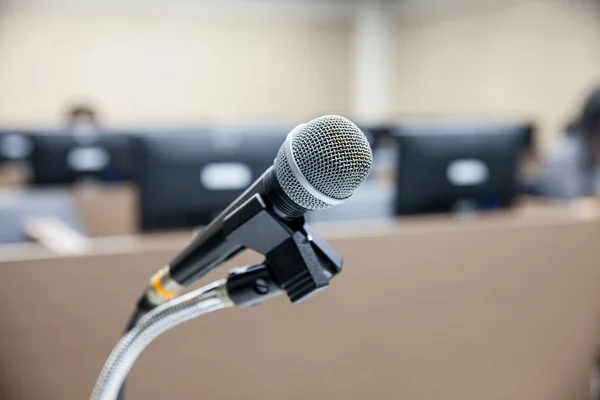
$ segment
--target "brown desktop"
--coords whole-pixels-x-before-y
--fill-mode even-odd
[[[593,358],[600,345],[600,265],[597,248],[600,226],[598,213],[564,206],[529,207],[472,220],[457,220],[451,217],[409,218],[402,221],[321,225],[316,228],[345,259],[344,270],[327,291],[295,306],[282,298],[252,309],[218,312],[178,327],[154,342],[133,367],[128,386],[130,398],[305,399],[379,399],[400,398],[423,399],[586,399]],[[152,273],[170,260],[190,239],[189,233],[94,239],[88,254],[65,256],[42,254],[0,260],[0,277],[6,285],[0,295],[4,321],[0,328],[1,346],[0,398],[43,399],[87,398],[103,364],[120,335],[133,304]],[[204,284],[225,274],[229,267],[257,262],[256,254],[245,253],[205,279]],[[280,352],[283,345],[289,349],[292,341],[294,351]]]

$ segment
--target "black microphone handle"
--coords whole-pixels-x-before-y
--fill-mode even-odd
[[[169,263],[169,273],[171,278],[182,286],[187,286],[193,283],[228,259],[242,251],[244,247],[229,241],[225,238],[223,231],[223,223],[226,217],[255,195],[259,194],[268,207],[274,211],[284,221],[290,221],[302,215],[307,211],[291,201],[277,181],[273,167],[271,167],[201,231],[197,235],[188,246]]]

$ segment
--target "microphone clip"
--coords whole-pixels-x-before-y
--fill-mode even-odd
[[[260,269],[267,271],[274,284],[286,293],[293,304],[306,299],[327,287],[330,280],[342,270],[342,258],[322,239],[317,235],[301,216],[291,223],[285,224],[273,211],[269,210],[261,196],[256,193],[237,209],[224,218],[223,229],[226,239],[265,255],[265,260]],[[253,301],[246,302],[244,295],[239,298],[239,305],[235,298],[235,285],[232,284],[230,294],[237,306],[252,305]],[[257,285],[241,285],[240,288],[244,287],[257,289]],[[248,297],[256,299],[257,292]],[[231,275],[229,280],[234,281]]]

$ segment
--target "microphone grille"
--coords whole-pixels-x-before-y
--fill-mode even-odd
[[[355,124],[342,116],[330,115],[314,119],[295,131],[279,150],[275,163],[275,171],[280,184],[290,199],[299,205],[310,210],[324,209],[347,199],[360,187],[369,174],[373,159],[371,149],[365,136]],[[303,183],[294,172],[294,167],[304,179]],[[293,160],[289,160],[290,150]],[[329,202],[327,198],[334,200]]]

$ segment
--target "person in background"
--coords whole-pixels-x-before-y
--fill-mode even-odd
[[[97,114],[95,110],[90,106],[83,104],[78,104],[73,106],[68,110],[67,115],[67,123],[69,126],[74,125],[86,124],[91,125],[98,125]]]
[[[90,106],[85,104],[76,104],[69,109],[66,114],[67,123],[66,126],[67,130],[71,132],[75,135],[76,140],[82,144],[90,144],[96,141],[99,130],[100,130],[96,111]]]
[[[541,171],[537,177],[525,184],[525,192],[529,194],[560,199],[573,199],[600,194],[600,88],[596,88],[591,92],[586,101],[575,124],[571,126],[569,132],[562,138],[558,148],[542,165]]]
[[[568,123],[565,127],[564,131],[566,135],[569,135],[576,134],[578,129],[579,124],[577,120],[573,120],[569,122]]]

